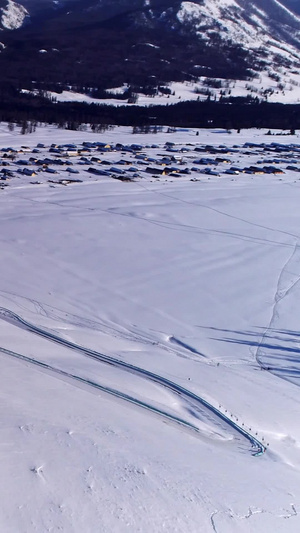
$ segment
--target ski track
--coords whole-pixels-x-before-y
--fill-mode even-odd
[[[298,239],[300,238],[298,235],[282,230],[262,225],[236,216],[204,204],[198,203],[192,201],[179,198],[170,194],[159,192],[153,189],[149,189],[143,185],[139,184],[140,187],[149,192],[172,199],[185,204],[192,205],[200,208],[209,210],[221,215],[224,217],[236,220],[244,223],[253,227],[257,227],[266,230],[270,231]]]
[[[268,371],[279,378],[299,386],[299,384],[292,379],[277,372],[275,368],[270,368],[268,364],[265,363],[263,358],[266,354],[263,346],[264,342],[272,329],[273,331],[276,320],[279,318],[278,310],[278,306],[283,299],[285,299],[298,284],[300,280],[300,275],[295,275],[295,279],[290,282],[286,285],[285,277],[295,259],[299,261],[300,259],[300,250],[299,241],[297,240],[292,253],[285,263],[281,270],[278,278],[271,319],[261,338],[259,344],[255,353],[255,357],[258,364],[262,369]]]
[[[294,517],[298,516],[297,510],[294,504],[290,504],[291,510],[285,508],[277,510],[270,511],[263,508],[253,508],[249,507],[248,512],[243,515],[238,514],[229,508],[224,510],[216,510],[211,513],[210,520],[212,529],[214,533],[218,533],[222,526],[223,518],[229,517],[229,518],[237,521],[248,520],[257,515],[262,514],[266,514],[279,519],[287,520]],[[219,523],[217,527],[217,522]]]
[[[106,209],[85,207],[50,201],[46,201],[34,200],[26,197],[18,196],[21,200],[39,204],[53,205],[66,208],[75,209],[83,211],[95,211],[122,217],[133,217],[139,220],[173,231],[182,231],[192,233],[222,235],[235,239],[258,243],[259,244],[270,244],[276,246],[290,247],[291,245],[287,243],[247,235],[208,228],[165,221],[151,220],[142,216],[119,211],[115,209]],[[197,203],[179,198],[169,194],[150,189],[139,183],[138,186],[148,192],[161,196],[175,200],[184,204],[193,205],[200,208],[204,208],[215,212],[225,217],[235,219],[248,225],[296,238],[300,236],[282,230],[258,224],[250,221],[230,214],[203,204]]]
[[[49,306],[41,303],[33,299],[22,297],[16,294],[2,290],[0,293],[4,295],[6,299],[16,303],[19,308],[28,312],[28,306],[20,304],[20,298],[30,303],[38,315],[44,316],[50,319],[55,319],[68,324],[81,327],[86,327],[92,330],[99,331],[114,337],[114,338],[127,340],[131,342],[136,342],[148,346],[153,346],[154,344],[161,349],[184,359],[189,359],[193,356],[198,355],[202,358],[202,361],[208,357],[194,348],[177,339],[178,342],[172,343],[173,335],[168,336],[168,344],[158,341],[152,336],[139,330],[138,332],[129,330],[124,327],[115,324],[107,323],[102,319],[93,320],[81,317],[73,314],[67,313],[57,308],[52,307],[48,310]],[[193,357],[196,362],[199,358]],[[170,345],[174,343],[176,347]],[[184,353],[181,349],[179,348],[184,348]]]
[[[0,307],[0,319],[1,319],[25,330],[38,335],[46,339],[83,354],[86,356],[98,361],[104,363],[149,380],[169,390],[178,395],[192,405],[192,414],[195,415],[195,409],[205,413],[210,422],[214,417],[220,422],[224,423],[236,432],[238,436],[249,442],[252,448],[252,455],[257,456],[262,455],[266,450],[265,446],[257,439],[252,435],[230,419],[215,407],[201,397],[173,382],[159,375],[102,353],[89,349],[58,336],[28,322],[15,313],[4,307]],[[98,384],[66,372],[36,360],[8,350],[0,348],[3,353],[23,360],[40,367],[60,374],[77,381],[96,388],[157,413],[178,423],[186,426],[199,432],[198,428],[181,419],[168,414],[121,392]]]

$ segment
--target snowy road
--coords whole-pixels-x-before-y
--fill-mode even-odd
[[[189,428],[199,433],[197,425],[197,419],[203,416],[215,425],[227,426],[234,431],[235,436],[235,440],[239,440],[244,439],[251,444],[251,451],[252,455],[257,456],[262,455],[266,450],[265,446],[256,438],[211,404],[204,399],[185,388],[157,374],[104,354],[84,347],[56,335],[26,321],[20,316],[6,308],[0,307],[0,319],[6,321],[55,343],[63,346],[69,349],[79,352],[88,357],[101,362],[151,381],[165,388],[179,396],[181,400],[187,404],[189,413],[195,418],[195,423],[192,424],[181,418],[167,413],[122,392],[97,383],[54,367],[37,360],[0,347],[1,352],[32,364],[49,371],[57,373],[66,378],[72,379],[103,391],[114,396],[135,404]]]

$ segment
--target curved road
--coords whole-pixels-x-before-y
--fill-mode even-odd
[[[14,325],[33,333],[65,347],[76,351],[96,360],[149,380],[164,387],[188,401],[192,401],[199,407],[204,408],[220,420],[228,425],[247,440],[251,445],[253,449],[252,455],[257,456],[262,455],[266,450],[265,446],[256,438],[225,415],[211,404],[199,396],[179,385],[159,375],[131,364],[106,355],[102,353],[86,348],[45,330],[28,322],[18,315],[6,308],[0,307],[0,319],[4,320]],[[65,376],[90,385],[109,393],[153,411],[199,432],[197,427],[181,419],[168,414],[118,391],[104,387],[74,375],[73,375],[17,353],[1,348],[2,352],[55,372],[59,373]]]

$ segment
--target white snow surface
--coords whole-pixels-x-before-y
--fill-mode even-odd
[[[57,532],[76,533],[170,532],[191,533],[300,532],[299,324],[300,234],[300,174],[287,168],[290,159],[299,166],[300,137],[252,130],[229,134],[222,130],[182,130],[172,134],[131,135],[131,129],[117,128],[102,134],[65,131],[46,126],[25,137],[1,124],[0,147],[26,147],[18,158],[30,158],[30,150],[39,142],[45,144],[38,157],[44,156],[50,144],[93,142],[142,144],[141,154],[155,158],[173,154],[184,159],[185,167],[197,166],[194,160],[215,155],[194,151],[207,145],[227,147],[230,163],[219,163],[220,176],[210,176],[197,172],[172,178],[142,173],[134,182],[124,183],[106,176],[91,176],[73,159],[82,181],[65,187],[42,178],[35,186],[30,178],[16,174],[0,192],[1,249],[0,306],[0,399],[1,411],[0,446],[1,468],[0,531],[7,533]],[[284,174],[224,174],[229,165],[249,166],[273,157]],[[250,442],[229,423],[233,422],[266,446],[266,452],[256,457]],[[272,152],[271,143],[296,144],[290,154]],[[113,161],[134,156],[111,152],[101,156]],[[190,394],[211,404],[221,415],[216,416]],[[165,150],[167,141],[175,143],[176,153]],[[171,382],[177,386],[177,392],[168,387]]]
[[[196,82],[172,82],[168,84],[171,94],[167,95],[160,92],[153,96],[147,96],[139,93],[137,101],[134,105],[145,106],[160,105],[169,105],[178,103],[182,101],[207,100],[209,94],[211,99],[219,100],[222,95],[226,97],[248,97],[257,98],[261,101],[277,102],[289,104],[298,104],[300,101],[300,71],[295,71],[291,72],[284,69],[278,69],[274,70],[271,68],[250,80],[240,80],[215,78],[215,83],[216,87],[210,86],[208,77],[200,76]],[[94,98],[86,94],[80,93],[70,90],[65,90],[60,93],[50,91],[46,93],[48,98],[56,102],[62,102],[75,101],[90,104],[121,106],[133,105],[127,102],[129,101],[115,98],[101,99]],[[116,95],[121,94],[127,89],[127,85],[121,87],[108,90]],[[275,73],[276,79],[269,76]],[[22,92],[31,92],[23,89]],[[32,94],[38,94],[37,91]]]
[[[1,21],[2,25],[5,29],[12,30],[22,27],[26,19],[29,15],[28,11],[22,5],[15,2],[11,0],[7,0],[7,5],[0,9],[1,17]]]

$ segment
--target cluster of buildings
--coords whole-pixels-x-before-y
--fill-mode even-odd
[[[214,176],[248,174],[283,174],[287,171],[299,172],[300,145],[273,143],[246,143],[229,147],[223,144],[218,146],[188,143],[184,145],[177,145],[170,141],[162,145],[154,144],[128,144],[85,141],[79,144],[71,143],[46,145],[39,143],[33,148],[22,146],[18,149],[7,147],[0,148],[0,187],[3,188],[8,185],[8,181],[14,178],[35,178],[28,183],[36,184],[45,183],[66,185],[84,181],[89,178],[111,178],[123,181],[152,178],[159,179],[163,177],[167,179],[180,178],[195,181],[200,180],[201,175]]]

